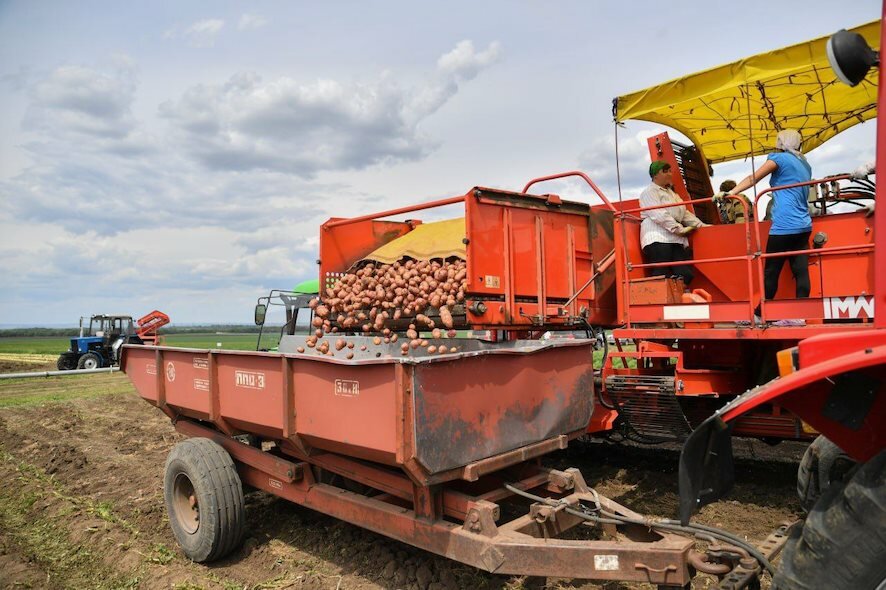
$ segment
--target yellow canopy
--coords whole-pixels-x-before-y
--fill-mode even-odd
[[[847,128],[876,116],[878,69],[873,67],[861,84],[852,88],[838,81],[828,63],[826,49],[827,36],[814,40],[750,57],[617,98],[615,106],[616,122],[638,119],[667,125],[683,133],[700,149],[711,164],[770,152],[774,149],[776,132],[783,129],[798,129],[803,136],[802,151],[808,152]],[[880,20],[850,29],[862,35],[872,48],[880,51]]]
[[[447,258],[455,256],[462,259],[466,259],[466,247],[463,241],[465,237],[465,218],[457,218],[443,221],[421,224],[411,231],[379,248],[367,256],[366,259],[389,264],[406,256],[419,260],[429,260],[433,258]]]

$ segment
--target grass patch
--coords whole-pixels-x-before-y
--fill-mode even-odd
[[[258,334],[217,334],[213,333],[201,334],[186,333],[163,335],[165,346],[189,348],[217,348],[229,350],[255,350]],[[0,337],[0,354],[9,353],[13,354],[44,355],[50,355],[54,358],[70,348],[70,339],[62,337]],[[262,338],[262,347],[269,348],[277,345],[279,338],[279,332],[264,334]],[[221,347],[217,346],[221,342]]]
[[[122,394],[132,394],[133,388],[127,376],[117,373],[74,376],[0,380],[0,409],[10,407],[29,406]]]

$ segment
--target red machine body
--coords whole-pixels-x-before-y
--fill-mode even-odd
[[[168,315],[157,310],[154,310],[137,320],[137,335],[144,343],[150,345],[159,343],[160,337],[158,334],[158,330],[169,323],[170,319]]]

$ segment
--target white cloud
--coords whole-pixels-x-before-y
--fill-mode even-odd
[[[191,45],[195,47],[204,48],[213,47],[217,37],[221,32],[225,25],[225,21],[221,19],[213,18],[197,21],[186,27],[177,24],[164,33],[164,38],[170,39],[179,38],[183,38]]]
[[[483,69],[496,62],[501,54],[501,46],[499,42],[493,42],[482,52],[476,52],[472,40],[463,40],[458,42],[455,48],[438,59],[437,65],[441,71],[448,72],[468,80],[473,78]]]
[[[238,30],[258,29],[265,26],[268,22],[266,18],[260,15],[245,13],[240,18],[237,26]]]
[[[129,69],[108,74],[82,66],[61,66],[31,88],[31,104],[24,121],[25,128],[40,130],[52,135],[68,132],[102,138],[122,138],[128,135],[135,125],[131,110],[136,85]]]
[[[265,82],[257,74],[239,73],[223,84],[199,85],[188,89],[179,100],[161,103],[159,112],[171,125],[172,133],[182,150],[209,168],[216,170],[271,170],[308,178],[323,170],[359,169],[382,163],[422,159],[436,147],[435,141],[421,133],[419,123],[435,112],[457,93],[461,81],[473,78],[483,68],[493,63],[500,53],[496,43],[477,55],[470,42],[461,42],[453,51],[445,55],[431,79],[413,89],[403,89],[388,72],[381,74],[375,81],[362,83],[323,79],[305,83],[286,76]]]

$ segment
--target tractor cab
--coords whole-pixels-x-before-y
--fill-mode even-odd
[[[133,319],[131,316],[117,315],[94,315],[89,318],[88,326],[84,335],[84,322],[85,318],[81,318],[81,332],[80,337],[88,336],[93,337],[107,338],[110,340],[123,335],[135,334]]]
[[[309,334],[313,329],[311,323],[313,316],[313,312],[309,305],[310,300],[317,297],[319,290],[319,281],[315,279],[300,283],[291,291],[275,289],[270,291],[269,295],[258,298],[254,314],[254,322],[259,328],[256,350],[271,350],[276,351],[279,340],[283,335]],[[266,325],[269,320],[276,324],[278,320],[282,324],[278,331],[273,329]],[[269,314],[276,317],[269,318]]]

